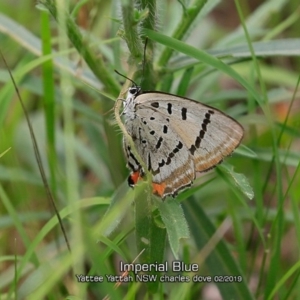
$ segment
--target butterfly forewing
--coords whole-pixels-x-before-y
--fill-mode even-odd
[[[192,100],[165,93],[155,92],[147,92],[134,95],[132,107],[127,107],[125,125],[135,144],[137,151],[152,174],[155,193],[163,198],[167,195],[176,195],[179,190],[190,185],[195,178],[197,172],[206,171],[222,161],[222,159],[232,153],[239,144],[243,136],[243,129],[241,125],[230,117],[216,109]],[[128,149],[128,145],[124,146],[128,159],[128,163],[133,171],[141,170],[141,167]]]

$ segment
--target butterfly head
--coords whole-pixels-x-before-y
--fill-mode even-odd
[[[135,100],[137,96],[141,93],[141,87],[137,86],[138,85],[134,85],[128,89],[128,91],[126,99],[124,102],[124,107],[123,114],[127,117],[125,118],[133,119],[135,115]]]
[[[134,98],[138,96],[138,95],[141,91],[141,87],[135,85],[133,86],[128,89],[128,93],[127,98],[130,96]]]

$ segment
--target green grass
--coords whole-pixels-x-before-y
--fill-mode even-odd
[[[113,299],[162,299],[203,299],[210,296],[211,289],[217,288],[224,299],[300,299],[299,278],[300,222],[299,213],[299,91],[300,44],[299,33],[299,5],[297,1],[264,1],[257,7],[250,6],[247,1],[224,2],[195,0],[192,5],[185,1],[162,2],[133,0],[127,2],[73,1],[69,7],[61,0],[56,8],[51,0],[42,0],[36,8],[34,1],[24,0],[18,11],[8,0],[0,3],[0,49],[12,72],[30,119],[49,187],[45,186],[37,162],[25,115],[4,62],[0,60],[0,146],[0,226],[1,230],[0,267],[1,299],[101,299],[108,295]],[[152,196],[147,181],[132,190],[126,184],[128,174],[122,148],[122,130],[115,120],[114,105],[117,98],[123,97],[130,83],[115,73],[115,69],[140,84],[144,90],[158,90],[185,96],[219,108],[239,121],[245,127],[245,136],[241,146],[221,165],[197,179],[193,186],[175,198],[162,202]],[[132,282],[115,286],[115,282],[107,282],[105,275],[120,275],[119,262],[131,263],[136,259],[141,263],[171,263],[176,260],[199,266],[197,272],[186,271],[179,273],[191,279],[189,283]],[[203,278],[229,274],[230,280],[243,278],[241,282],[207,284]],[[77,275],[95,275],[105,277],[102,283],[79,283]],[[53,209],[54,202],[62,221],[60,225]],[[145,35],[149,38],[144,61]],[[196,274],[201,282],[192,282]],[[165,273],[149,272],[160,277]],[[227,25],[230,18],[236,25]]]

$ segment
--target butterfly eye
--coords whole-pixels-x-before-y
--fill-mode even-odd
[[[137,95],[139,93],[140,89],[140,88],[136,86],[132,86],[134,87],[129,88],[129,93],[133,95]]]

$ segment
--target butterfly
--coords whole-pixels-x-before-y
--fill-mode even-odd
[[[125,128],[132,139],[136,150],[148,170],[152,175],[153,194],[163,199],[167,196],[176,196],[178,192],[190,186],[196,177],[197,173],[209,170],[222,162],[223,158],[231,154],[239,145],[243,137],[244,131],[242,126],[236,121],[219,110],[190,99],[166,93],[153,91],[143,92],[141,88],[134,84],[128,91],[123,110]],[[134,186],[138,180],[144,177],[145,171],[134,154],[128,141],[124,137],[124,151],[127,158],[127,165],[131,170],[128,180],[129,186]]]

